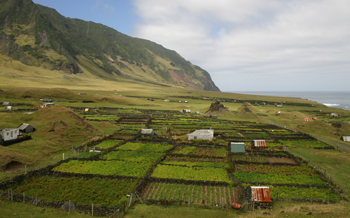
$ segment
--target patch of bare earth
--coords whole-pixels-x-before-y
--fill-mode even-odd
[[[273,157],[269,157],[268,160],[270,163],[284,163],[297,164],[295,161],[289,158],[283,158]]]
[[[155,183],[154,185],[153,183],[152,186],[151,190],[152,190],[149,196],[150,199],[152,199],[152,195],[154,197],[155,196],[155,192],[154,191],[156,187]]]
[[[147,184],[147,185],[143,192],[141,196],[143,198],[147,198],[148,195],[150,190],[151,184]]]

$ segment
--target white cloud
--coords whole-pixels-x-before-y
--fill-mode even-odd
[[[280,85],[277,87],[299,90],[350,90],[345,83],[335,83],[325,86],[331,80],[335,80],[340,77],[344,80],[350,81],[350,55],[350,30],[348,22],[350,18],[350,0],[263,0],[219,0],[215,1],[195,0],[174,0],[166,2],[159,0],[134,0],[135,13],[142,19],[135,25],[133,36],[151,40],[176,51],[185,58],[207,70],[211,75],[217,85],[223,90],[277,90],[274,81],[278,81]],[[309,82],[297,83],[301,79],[311,81]],[[232,81],[236,87],[232,87],[228,81]],[[258,85],[264,83],[264,87]]]
[[[102,9],[102,14],[106,16],[114,12],[115,9],[111,4],[107,3],[103,0],[93,0],[94,2],[93,9],[98,9],[98,10]]]

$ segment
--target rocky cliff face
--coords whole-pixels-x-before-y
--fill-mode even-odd
[[[98,74],[93,70],[88,72],[105,79],[116,80],[121,78],[162,85],[167,84],[192,89],[216,91],[220,91],[211,79],[209,73],[185,60],[176,52],[165,48],[151,41],[130,37],[101,24],[63,17],[53,9],[34,4],[31,0],[1,0],[0,5],[0,52],[5,55],[29,65],[43,67],[47,69],[63,71],[67,73],[82,73],[81,65],[86,70],[91,69],[91,65],[100,69]]]

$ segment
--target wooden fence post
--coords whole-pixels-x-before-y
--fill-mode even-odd
[[[94,212],[94,206],[92,202],[92,217]]]

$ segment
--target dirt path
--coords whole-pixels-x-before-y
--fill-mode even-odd
[[[323,141],[329,144],[333,144],[349,152],[350,152],[350,148],[345,145],[344,145],[340,143],[335,142],[331,140],[320,138],[318,137],[314,137],[321,141]]]

